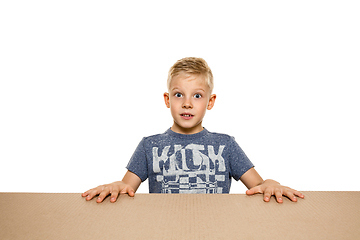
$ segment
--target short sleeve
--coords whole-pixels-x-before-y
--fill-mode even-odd
[[[231,137],[230,142],[229,156],[230,164],[230,173],[233,178],[237,181],[239,180],[241,176],[251,168],[255,166],[252,163],[241,148],[237,143],[233,137]]]
[[[146,180],[148,178],[147,161],[145,147],[145,138],[143,138],[141,142],[139,144],[132,156],[126,168],[130,171],[137,175],[141,180],[142,182]]]

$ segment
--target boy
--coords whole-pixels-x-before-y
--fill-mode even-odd
[[[293,201],[297,201],[296,197],[305,198],[300,192],[284,186],[273,180],[263,180],[245,154],[232,137],[224,134],[212,133],[202,127],[202,121],[206,111],[212,109],[216,99],[216,95],[212,94],[213,84],[212,72],[206,62],[200,58],[185,58],[176,62],[169,71],[167,85],[169,93],[164,93],[165,104],[170,110],[174,121],[173,126],[164,133],[143,138],[134,153],[127,166],[128,171],[121,181],[99,186],[85,192],[81,195],[88,200],[99,194],[97,202],[102,202],[106,196],[111,195],[110,202],[115,202],[119,194],[125,193],[133,197],[141,182],[149,178],[149,193],[229,193],[232,177],[236,180],[241,180],[248,189],[246,194],[251,195],[258,193],[264,193],[264,201],[269,202],[271,196],[275,195],[277,202],[281,204],[283,195]]]

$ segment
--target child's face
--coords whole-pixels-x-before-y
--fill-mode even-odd
[[[215,94],[211,95],[210,89],[202,75],[194,75],[182,73],[172,79],[169,92],[164,94],[165,103],[168,108],[170,108],[174,123],[171,129],[175,132],[185,134],[193,134],[203,130],[202,121],[206,111],[212,109],[216,98]]]

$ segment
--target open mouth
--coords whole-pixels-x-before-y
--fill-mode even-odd
[[[181,117],[186,120],[188,120],[194,117],[194,115],[187,113],[183,113],[185,114],[181,114]]]

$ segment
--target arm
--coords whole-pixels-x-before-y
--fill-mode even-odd
[[[111,194],[111,198],[110,200],[111,202],[115,202],[119,194],[123,194],[126,193],[130,196],[132,197],[134,196],[136,191],[140,185],[141,183],[141,179],[135,174],[129,171],[127,171],[122,180],[117,182],[112,183],[98,186],[98,187],[91,189],[87,191],[82,194],[82,197],[86,197],[86,200],[91,200],[94,196],[99,195],[98,199],[97,200],[98,203],[102,202],[107,196]]]
[[[273,180],[269,179],[264,181],[254,168],[251,168],[239,178],[249,190],[245,191],[247,195],[252,195],[258,193],[264,194],[264,201],[269,202],[272,195],[276,197],[278,203],[283,203],[282,197],[283,195],[287,197],[292,201],[296,202],[297,200],[296,196],[301,197],[299,198],[304,198],[304,195],[297,191],[288,187],[283,186],[279,183]]]

